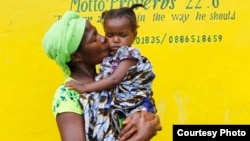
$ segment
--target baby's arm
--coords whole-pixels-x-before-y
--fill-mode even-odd
[[[120,62],[114,72],[109,76],[96,82],[89,84],[83,86],[84,91],[86,92],[99,91],[107,89],[113,88],[119,84],[125,77],[127,73],[127,72],[132,66],[136,65],[137,61],[137,59],[131,58],[127,58],[129,59],[125,59]]]
[[[76,82],[72,81],[67,82],[66,85],[66,86],[79,92],[80,93],[90,92],[99,91],[107,89],[113,88],[119,84],[125,77],[127,73],[127,72],[132,66],[136,65],[136,64],[138,60],[134,58],[126,58],[128,59],[123,59],[118,65],[114,72],[109,76],[98,81],[88,84],[80,84]]]

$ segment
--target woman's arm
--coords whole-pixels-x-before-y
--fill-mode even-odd
[[[152,137],[156,135],[157,131],[161,131],[162,129],[162,125],[161,127],[159,116],[154,114],[150,112],[147,112],[143,110],[142,111],[133,113],[130,117],[129,117],[123,122],[126,124],[122,130],[119,135],[119,141],[149,141]]]
[[[99,91],[107,89],[110,89],[115,87],[124,79],[126,75],[128,70],[137,63],[137,59],[133,58],[129,58],[121,61],[113,73],[109,76],[105,78],[95,82],[88,84],[81,84],[74,81],[74,80],[66,82],[65,85],[65,86],[75,90],[79,92],[80,93],[90,92]]]
[[[65,112],[57,115],[56,119],[60,134],[61,138],[62,141],[85,141],[85,131],[84,126],[85,128],[83,117],[82,115],[71,112]]]

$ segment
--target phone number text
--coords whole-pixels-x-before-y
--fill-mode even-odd
[[[221,34],[207,35],[209,34],[199,35],[167,35],[167,33],[163,34],[165,35],[159,36],[140,36],[136,37],[135,42],[135,44],[164,44],[166,42],[171,44],[180,43],[211,43],[222,42],[223,36]]]

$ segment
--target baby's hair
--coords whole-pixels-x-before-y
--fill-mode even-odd
[[[134,10],[134,9],[138,7],[143,7],[144,9],[144,5],[140,4],[134,4],[130,7],[122,7],[118,9],[112,9],[108,11],[105,11],[102,13],[103,25],[105,25],[105,21],[108,19],[117,18],[125,17],[129,20],[132,31],[136,31],[139,26],[137,23],[136,16]]]

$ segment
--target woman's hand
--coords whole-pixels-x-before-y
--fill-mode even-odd
[[[157,131],[163,130],[160,124],[159,116],[149,112],[144,111],[140,111],[133,114],[124,121],[124,127],[120,133],[119,136],[119,141],[147,141],[151,139],[152,137],[156,135]]]

